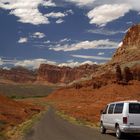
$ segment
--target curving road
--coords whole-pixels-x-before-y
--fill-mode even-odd
[[[53,109],[49,109],[49,110],[44,116],[38,124],[32,128],[32,130],[25,136],[25,140],[116,140],[114,134],[101,135],[98,130],[89,128],[87,127],[76,125],[72,124],[56,115]],[[140,137],[135,137],[131,136],[131,137],[124,139],[127,140],[140,140]]]

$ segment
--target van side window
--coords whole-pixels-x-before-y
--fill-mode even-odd
[[[103,114],[107,114],[108,104],[103,111]]]
[[[120,103],[116,104],[114,112],[114,114],[120,114],[124,111],[123,110],[124,103]]]
[[[138,103],[130,103],[129,106],[129,113],[134,114],[140,114],[140,104]]]
[[[113,112],[113,111],[115,104],[111,104],[109,107],[108,112],[108,114],[112,114]]]

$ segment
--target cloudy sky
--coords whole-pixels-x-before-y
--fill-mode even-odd
[[[41,63],[46,63],[59,65],[61,66],[66,65],[71,66],[75,66],[86,63],[104,63],[109,60],[118,46],[129,27],[140,22],[140,4],[138,0],[0,0],[0,67],[7,68],[13,66],[24,66],[30,68],[38,68]]]

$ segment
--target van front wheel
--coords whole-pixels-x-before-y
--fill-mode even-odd
[[[104,127],[102,122],[101,121],[100,128],[100,132],[101,134],[105,134],[106,133],[106,129]]]
[[[116,137],[119,139],[123,138],[122,137],[122,133],[123,134],[120,129],[119,126],[120,125],[117,125],[116,130]]]

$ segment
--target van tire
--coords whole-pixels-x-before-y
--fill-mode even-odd
[[[101,134],[105,134],[106,132],[105,126],[104,128],[102,121],[101,123],[100,126],[100,132]]]
[[[123,134],[120,129],[118,124],[116,127],[116,135],[117,139],[121,139]]]

